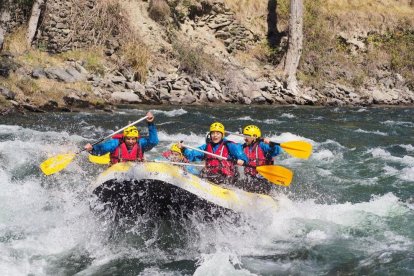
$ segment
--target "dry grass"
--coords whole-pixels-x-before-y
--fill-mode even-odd
[[[101,46],[94,46],[88,49],[78,50],[74,50],[63,53],[58,55],[62,60],[73,60],[82,61],[85,69],[92,73],[99,75],[104,75],[106,70],[107,62],[104,53],[104,48]]]
[[[408,26],[414,26],[414,7],[411,0],[326,0],[321,2],[312,0],[304,0],[306,6],[315,5],[316,1],[321,4],[318,8],[323,20],[331,20],[335,27],[341,30],[352,29],[356,24],[368,26],[379,29],[387,22],[393,22],[393,28],[402,23]],[[269,13],[269,9],[271,3],[277,3],[277,22],[279,31],[286,31],[289,14],[289,10],[290,0],[269,0],[265,1],[249,0],[224,0],[224,3],[234,11],[238,20],[257,33],[265,35],[267,31],[267,17]],[[310,23],[305,21],[305,25]]]
[[[199,76],[203,76],[204,74],[208,74],[220,77],[223,72],[223,68],[221,64],[216,59],[216,58],[204,52],[202,46],[195,46],[191,43],[183,39],[175,38],[173,44],[174,55],[180,63],[180,69],[185,72],[192,75]]]
[[[304,48],[300,68],[299,77],[305,84],[320,88],[327,81],[335,81],[357,87],[363,86],[365,81],[379,68],[388,68],[403,75],[409,83],[414,83],[414,42],[412,33],[398,34],[403,30],[409,29],[413,30],[414,22],[413,0],[304,0],[305,7],[304,22]],[[261,43],[241,54],[237,55],[238,60],[244,63],[249,63],[252,57],[263,63],[276,63],[280,60],[283,53],[283,49],[269,47],[266,37],[268,26],[269,7],[277,3],[277,31],[282,32],[287,30],[288,25],[290,0],[270,0],[266,1],[248,0],[224,0],[225,4],[235,13],[237,19],[248,28],[261,35],[263,39]],[[342,44],[338,37],[338,33],[342,31],[359,35],[365,33],[375,33],[380,35],[374,38],[375,42],[370,42],[369,50],[365,53],[360,51],[356,57],[351,54],[350,45]],[[201,59],[192,57],[191,50],[188,54],[181,53],[189,68],[196,68],[189,71],[198,71],[196,64],[202,63]]]
[[[40,68],[38,67],[44,68],[52,66],[58,66],[63,64],[63,60],[61,59],[57,56],[51,55],[45,52],[43,52],[38,49],[31,49],[16,57],[17,61],[22,64],[29,68],[33,69],[34,68]]]
[[[136,32],[132,28],[132,22],[129,22],[128,12],[124,10],[121,0],[107,0],[97,1],[95,7],[89,11],[85,7],[86,0],[72,0],[74,4],[72,9],[72,13],[74,21],[72,24],[76,34],[81,35],[84,30],[94,29],[93,43],[90,49],[80,51],[76,50],[62,54],[66,58],[70,58],[84,61],[84,67],[89,71],[103,76],[108,67],[116,66],[132,70],[136,80],[144,81],[147,75],[148,65],[150,57],[150,52],[138,37]],[[115,56],[115,64],[108,63],[104,54],[104,46],[107,41],[115,39],[120,45]]]
[[[224,0],[223,2],[234,12],[237,19],[244,25],[249,28],[256,33],[260,34],[265,35],[267,31],[267,24],[266,20],[268,12],[268,1],[248,0]]]
[[[96,6],[92,9],[86,8],[88,0],[72,0],[70,15],[68,19],[70,29],[74,31],[70,34],[73,41],[83,41],[83,35],[90,35],[89,30],[93,30],[92,37],[87,38],[93,46],[104,45],[108,39],[113,39],[113,37],[118,37],[123,38],[129,36],[130,30],[129,25],[124,16],[126,13],[122,8],[119,0],[106,0],[96,1]]]
[[[25,41],[25,26],[24,26],[17,29],[12,33],[6,36],[5,41],[5,50],[11,52],[15,56],[17,61],[21,64],[29,68],[44,67],[54,66],[62,64],[64,61],[57,56],[51,55],[38,49],[30,48],[27,47]]]
[[[327,0],[326,4],[322,10],[325,18],[335,21],[336,28],[340,30],[351,31],[356,28],[369,29],[368,31],[384,31],[384,26],[386,26],[387,31],[391,31],[400,27],[412,27],[414,24],[414,7],[411,0],[367,0],[363,1],[353,0]]]
[[[89,100],[95,100],[95,96],[92,92],[92,88],[90,84],[82,82],[74,83],[63,83],[48,79],[33,79],[26,76],[12,74],[6,79],[2,80],[2,85],[16,93],[16,100],[20,101],[24,101],[29,98],[31,103],[40,106],[45,104],[50,101],[56,101],[60,106],[64,105],[63,97],[67,94],[67,90],[71,89],[74,90],[81,91],[87,94],[86,98]]]
[[[162,23],[163,23],[167,22],[170,17],[171,13],[170,8],[166,1],[164,0],[151,0],[149,4],[149,10],[148,10],[150,18],[157,22]]]
[[[400,31],[402,29],[412,29],[414,21],[414,8],[409,6],[409,1],[377,0],[356,1],[352,0],[347,1],[343,0],[337,1],[329,0],[324,7],[321,0],[305,1],[306,7],[304,25],[304,49],[301,62],[299,78],[306,84],[317,88],[327,81],[342,82],[357,87],[363,86],[368,77],[375,77],[376,68],[387,68],[404,76],[410,85],[414,85],[414,76],[413,72],[414,66],[414,37],[412,32]],[[364,31],[371,33],[364,42],[369,46],[366,52],[361,51],[356,55],[351,54],[351,46],[337,38],[340,31],[359,34]]]
[[[385,35],[370,35],[367,40],[369,47],[367,55],[367,74],[371,75],[374,68],[388,68],[395,72],[397,72],[404,76],[410,89],[414,89],[414,31],[410,31],[389,33]]]
[[[19,29],[6,37],[5,49],[15,55],[17,62],[29,69],[38,68],[45,68],[53,66],[63,66],[65,60],[78,60],[83,61],[85,68],[92,73],[103,75],[105,72],[105,64],[106,62],[104,52],[104,48],[97,46],[82,50],[75,50],[56,55],[53,55],[35,48],[27,48],[22,40],[25,34],[23,27]]]
[[[139,41],[130,41],[123,45],[122,46],[120,52],[120,66],[126,67],[132,69],[134,77],[133,79],[141,82],[145,82],[148,72],[148,63],[149,65],[151,55],[149,49],[144,44]]]
[[[266,40],[262,40],[262,42],[247,50],[247,52],[244,52],[244,55],[248,55],[254,58],[259,61],[263,64],[267,64],[271,63],[272,64],[277,65],[279,61],[280,61],[284,54],[284,51],[280,48],[274,48],[270,47],[268,42]],[[243,56],[242,54],[241,57]]]
[[[11,34],[6,36],[5,35],[4,44],[4,50],[9,52],[13,54],[14,55],[20,55],[24,53],[29,50],[26,43],[26,26],[22,26],[18,28]]]
[[[4,97],[6,96],[0,95],[0,112],[4,111],[4,110],[9,108],[13,105]]]
[[[327,9],[337,14],[341,14],[346,13],[352,11],[359,11],[366,14],[374,13],[378,13],[387,14],[399,17],[412,16],[413,12],[413,7],[410,0],[403,1],[393,0],[366,0],[362,1],[358,0],[326,0],[326,5]]]

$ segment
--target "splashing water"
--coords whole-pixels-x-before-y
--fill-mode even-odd
[[[0,118],[0,250],[0,271],[2,275],[151,275],[155,274],[176,275],[262,275],[321,274],[412,274],[414,267],[414,159],[413,128],[414,108],[362,108],[244,107],[219,107],[156,108],[155,114],[161,143],[146,155],[148,160],[155,159],[173,143],[182,140],[193,146],[203,144],[209,124],[221,120],[229,131],[235,131],[248,124],[258,124],[265,136],[277,142],[304,140],[313,144],[314,152],[309,160],[296,159],[286,154],[279,156],[277,163],[294,171],[294,179],[290,188],[275,186],[272,195],[279,203],[279,209],[276,213],[242,217],[237,223],[226,217],[207,222],[194,218],[174,224],[161,221],[152,221],[144,217],[127,229],[116,229],[110,221],[101,219],[91,211],[90,204],[95,200],[86,189],[105,168],[89,163],[85,155],[79,155],[66,169],[55,175],[43,176],[39,169],[39,164],[53,155],[75,151],[88,142],[94,141],[144,115],[149,108],[138,107],[113,114],[84,113],[72,114],[34,114]],[[144,135],[147,127],[143,124],[138,126]],[[242,142],[241,138],[230,136],[233,141]]]

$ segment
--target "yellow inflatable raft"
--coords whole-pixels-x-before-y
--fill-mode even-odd
[[[187,172],[178,166],[162,163],[146,162],[144,163],[119,163],[112,166],[99,175],[95,183],[90,185],[89,192],[97,196],[98,202],[102,203],[105,209],[115,210],[118,216],[134,218],[139,215],[147,214],[160,217],[187,216],[191,214],[213,217],[226,213],[274,212],[278,206],[276,200],[267,195],[251,193],[232,187],[223,187],[202,179]]]

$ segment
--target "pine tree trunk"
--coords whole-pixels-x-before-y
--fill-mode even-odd
[[[36,33],[38,26],[38,24],[42,9],[42,7],[46,1],[47,0],[35,0],[32,7],[31,15],[29,20],[26,38],[27,46],[30,48]]]
[[[286,56],[284,69],[284,73],[287,79],[287,88],[296,95],[300,93],[298,86],[296,75],[297,70],[301,56],[302,52],[303,36],[303,0],[291,0],[290,7],[289,30],[289,37],[288,50]]]

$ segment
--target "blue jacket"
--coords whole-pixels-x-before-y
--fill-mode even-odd
[[[249,162],[247,157],[244,153],[242,148],[241,145],[236,143],[230,142],[225,138],[224,137],[223,141],[228,141],[227,145],[229,153],[229,159],[232,160],[236,160],[240,159],[244,161],[245,163]],[[206,154],[203,153],[195,150],[187,149],[189,148],[184,148],[183,155],[191,162],[197,161],[201,161],[206,158]],[[207,143],[202,145],[198,147],[200,150],[206,151],[207,147]],[[213,151],[215,151],[218,147],[220,143],[216,144],[213,144]]]
[[[149,151],[150,150],[159,143],[157,131],[156,127],[154,123],[148,123],[148,128],[149,136],[147,137],[139,137],[138,142],[141,147],[143,152]],[[120,141],[117,139],[111,139],[107,141],[93,146],[92,154],[95,155],[101,155],[105,154],[109,152],[111,153],[115,151],[118,146],[120,145]]]
[[[282,148],[278,145],[272,146],[263,142],[259,142],[259,146],[263,151],[264,154],[267,160],[268,158],[269,160],[283,152]],[[246,146],[247,147],[249,148],[249,152],[251,152],[253,145],[254,144],[252,144],[248,146],[245,144],[242,145],[243,150]]]

